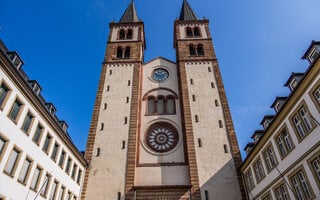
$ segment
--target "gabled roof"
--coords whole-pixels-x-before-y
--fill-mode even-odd
[[[302,57],[302,59],[306,59],[309,52],[314,45],[320,45],[320,41],[318,41],[312,40],[312,41],[308,48]]]
[[[126,9],[119,22],[120,23],[124,23],[139,22],[139,21],[135,7],[134,2],[135,1],[131,1],[131,2]]]
[[[179,20],[185,21],[198,20],[199,20],[197,16],[190,6],[188,2],[186,1],[188,0],[183,0],[183,2],[180,14]]]

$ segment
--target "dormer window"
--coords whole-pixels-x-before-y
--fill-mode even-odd
[[[189,37],[200,37],[201,35],[200,28],[196,26],[197,27],[187,27],[186,30],[186,36]]]
[[[265,130],[266,130],[272,121],[274,117],[273,115],[268,115],[264,116],[264,117],[260,124],[262,125]]]
[[[312,41],[310,45],[302,57],[302,59],[307,59],[307,61],[311,64],[315,62],[319,58],[320,54],[320,41]]]
[[[28,81],[30,85],[32,90],[33,90],[36,95],[39,95],[41,91],[41,88],[37,81],[33,80],[29,80],[31,81]]]
[[[66,133],[68,126],[66,122],[64,121],[59,121],[60,126],[65,133]]]
[[[289,86],[291,91],[292,91],[296,88],[297,84],[297,82],[294,78],[290,83]]]
[[[23,64],[22,60],[21,59],[17,53],[18,52],[8,52],[8,56],[10,57],[11,61],[16,68],[19,69],[20,69]]]
[[[51,115],[54,116],[56,112],[56,110],[55,106],[51,103],[45,103],[46,106]]]
[[[310,63],[312,63],[317,60],[320,54],[320,52],[318,48],[314,47],[311,51],[309,55],[308,54],[308,59]]]

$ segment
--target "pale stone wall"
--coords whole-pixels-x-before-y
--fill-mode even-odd
[[[132,29],[133,32],[132,39],[129,40],[132,41],[138,41],[139,27],[140,26],[133,26],[135,25],[129,26],[127,25],[123,26],[119,25],[121,26],[116,26],[112,29],[111,36],[111,40],[109,41],[125,41],[123,42],[127,41],[127,39],[119,40],[118,38],[119,30],[122,29],[126,31],[126,30],[131,29]]]
[[[185,159],[183,137],[181,126],[180,106],[179,99],[175,99],[176,107],[176,115],[156,115],[146,116],[147,100],[142,101],[140,138],[139,143],[139,158],[138,162],[139,164],[178,163],[185,163]],[[176,64],[160,58],[158,58],[150,62],[143,66],[142,87],[142,97],[147,94],[155,96],[173,94],[179,95]],[[153,166],[151,167],[137,167],[135,177],[135,185],[189,185],[188,167],[184,166]],[[179,141],[177,146],[172,150],[166,153],[158,154],[149,149],[148,148],[144,140],[146,131],[151,124],[160,121],[165,121],[175,126],[179,133]],[[169,73],[169,78],[165,81],[160,83],[153,80],[151,78],[152,71],[159,67],[166,69]],[[152,91],[150,90],[159,88],[166,88],[171,90],[175,93],[164,89]]]
[[[192,39],[196,40],[200,38],[196,37],[187,37],[186,34],[186,28],[189,27],[193,28],[195,27],[199,27],[201,34],[201,38],[208,38],[207,32],[206,32],[205,28],[205,24],[201,23],[198,24],[193,22],[194,23],[188,24],[180,24],[179,27],[180,35],[180,39],[185,39],[187,38],[189,40],[194,40]]]
[[[211,62],[187,62],[186,66],[190,107],[191,111],[197,163],[199,179],[199,183],[203,200],[204,198],[204,191],[207,190],[210,199],[238,199],[241,195],[238,183],[233,159],[230,153],[230,146],[227,135],[224,118],[216,82],[213,73],[213,66]],[[228,153],[225,154],[224,145],[227,145]],[[200,148],[198,141],[200,138],[202,145]],[[219,120],[222,122],[222,127],[220,127]],[[199,122],[196,122],[196,114]],[[190,79],[192,79],[193,84],[192,85]],[[211,87],[213,83],[214,88]]]
[[[94,146],[94,151],[90,168],[90,172],[86,196],[86,199],[115,199],[118,192],[124,193],[124,188],[126,169],[127,150],[130,116],[133,68],[134,64],[114,64],[107,66],[107,72],[104,87],[100,113]],[[96,156],[97,152],[97,148],[100,148],[100,156]],[[125,149],[122,149],[122,141],[125,141]],[[101,123],[105,123],[102,131],[101,129]],[[125,125],[125,117],[127,117],[127,122]],[[129,97],[129,101],[127,103],[127,97]],[[105,103],[107,104],[107,108],[105,109]],[[109,87],[109,91],[107,91],[108,85]],[[110,76],[110,70],[112,71]],[[130,80],[130,86],[128,83]]]

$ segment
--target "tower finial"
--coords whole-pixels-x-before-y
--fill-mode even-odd
[[[131,0],[131,2],[126,9],[119,22],[120,23],[126,23],[135,22],[139,22],[139,21],[135,7],[134,2],[134,0]]]
[[[192,20],[198,20],[198,18],[194,11],[192,9],[187,1],[188,0],[183,0],[183,2],[180,14],[179,20],[187,21]]]

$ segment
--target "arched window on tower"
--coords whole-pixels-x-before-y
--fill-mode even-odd
[[[201,36],[199,27],[194,27],[194,36],[198,37]]]
[[[189,51],[190,55],[196,55],[196,51],[193,44],[190,44],[189,47]]]
[[[159,96],[157,100],[157,113],[160,114],[164,114],[165,108],[164,109],[164,104],[165,100],[163,96]]]
[[[187,27],[186,30],[187,37],[192,37],[193,35],[192,28],[191,27]]]
[[[198,44],[197,47],[197,55],[204,55],[203,45],[202,44]]]
[[[148,97],[148,103],[147,114],[151,115],[155,113],[155,98],[153,96],[149,96],[151,97]]]
[[[173,96],[167,96],[166,103],[166,113],[169,114],[175,114],[175,100]]]
[[[124,57],[125,58],[130,58],[130,48],[128,45],[125,50]]]
[[[126,39],[132,39],[132,34],[133,36],[132,32],[133,34],[132,29],[128,29]]]
[[[122,58],[122,52],[123,54],[122,47],[118,47],[117,50],[117,58]]]
[[[119,39],[125,39],[125,33],[124,29],[121,29],[119,32]]]

